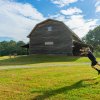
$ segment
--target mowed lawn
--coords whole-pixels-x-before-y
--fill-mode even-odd
[[[34,55],[32,56],[21,56],[14,58],[4,57],[0,57],[0,67],[16,66],[32,66],[32,68],[12,69],[4,70],[0,70],[0,100],[100,100],[100,76],[98,76],[97,72],[90,67],[89,60],[85,57],[70,57],[62,56],[42,55]],[[98,58],[98,61],[100,61],[100,58]]]

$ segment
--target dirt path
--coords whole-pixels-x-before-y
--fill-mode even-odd
[[[42,64],[37,64],[37,65],[33,67],[34,66],[23,66],[19,65],[11,66],[1,66],[0,69],[1,70],[13,69],[22,68],[31,68],[40,67],[44,67],[40,65]],[[46,66],[49,67],[51,66],[52,68],[52,66],[57,67],[58,65],[61,66],[72,66],[85,65],[90,65],[90,63],[73,63],[75,64],[71,63],[73,64],[51,64],[47,65],[49,64],[44,64],[45,68]]]
[[[0,70],[4,70],[11,69],[24,68],[32,68],[32,66],[2,66],[4,67],[0,67]]]

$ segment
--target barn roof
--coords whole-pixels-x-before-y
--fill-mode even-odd
[[[35,31],[36,28],[39,27],[46,23],[50,21],[62,22],[57,20],[52,19],[48,19],[46,20],[45,20],[37,24],[36,25],[27,37],[29,38],[33,31]],[[42,24],[42,25],[41,25],[41,24]]]
[[[70,32],[72,33],[72,37],[73,41],[75,37],[78,41],[78,42],[82,42],[83,43],[79,37],[66,25],[62,22],[69,31],[70,29]]]
[[[29,43],[27,44],[20,46],[23,48],[29,48]]]
[[[27,37],[29,38],[33,31],[36,31],[34,30],[38,27],[40,27],[44,24],[50,21],[54,21],[59,22],[65,25],[65,26],[72,34],[72,39],[74,40],[75,39],[79,42],[83,43],[79,37],[66,25],[61,21],[56,20],[52,19],[49,19],[45,20],[37,24],[30,33]]]

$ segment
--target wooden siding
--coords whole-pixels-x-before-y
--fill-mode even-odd
[[[30,37],[29,52],[31,54],[61,54],[72,55],[72,47],[73,43],[72,45],[71,33],[62,23],[55,21],[49,21],[48,23],[41,25],[39,26],[41,27],[37,27],[31,34]],[[51,45],[45,45],[45,42],[52,42],[55,44]],[[52,31],[48,31],[48,27],[50,26],[52,27]]]

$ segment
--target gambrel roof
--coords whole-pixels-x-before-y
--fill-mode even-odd
[[[52,19],[48,19],[46,20],[41,22],[36,25],[27,37],[30,38],[31,34],[39,27],[41,27],[47,23],[51,21],[52,22],[53,21],[54,22],[58,22],[64,25],[72,34],[72,39],[73,41],[82,42],[83,43],[79,37],[66,25],[61,21],[56,20]]]

